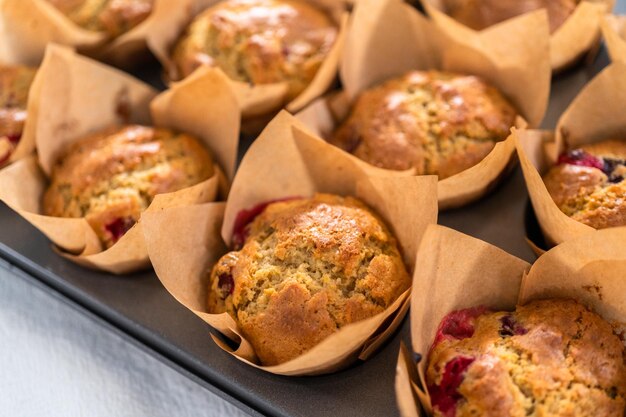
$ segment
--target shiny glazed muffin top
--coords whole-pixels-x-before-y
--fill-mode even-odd
[[[378,167],[395,170],[415,169],[417,175],[434,174],[443,179],[465,170],[480,162],[493,148],[496,142],[506,139],[515,120],[516,111],[508,101],[494,88],[478,77],[437,71],[413,71],[364,91],[357,99],[348,117],[328,141],[367,162]]]
[[[85,29],[98,32],[104,32],[110,37],[116,37],[130,30],[142,22],[151,14],[153,6],[154,0],[46,0],[68,17],[71,21]]]
[[[21,137],[27,114],[26,108],[29,90],[36,73],[36,69],[22,66],[0,65],[0,167],[7,162],[11,154],[17,145]]]
[[[480,30],[514,17],[543,8],[547,9],[551,33],[555,32],[573,12],[581,0],[445,0],[444,3],[446,13],[456,20],[473,29]]]
[[[626,225],[626,140],[606,140],[600,142],[584,145],[577,149],[565,152],[559,158],[557,164],[550,169],[543,178],[545,184],[556,205],[567,215],[578,221],[597,229]]]
[[[410,280],[394,238],[381,220],[362,203],[354,198],[317,193],[313,198],[307,198],[271,203],[246,227],[247,235],[243,248],[237,252],[231,252],[221,258],[213,268],[209,293],[209,310],[214,313],[228,312],[236,319],[264,365],[272,365],[288,361],[302,354],[345,325],[370,317],[385,310],[410,286]]]
[[[434,345],[429,354],[426,378],[435,416],[455,417],[478,416],[608,417],[623,417],[626,404],[626,353],[623,342],[615,333],[611,325],[579,303],[569,300],[544,300],[517,307],[516,312],[491,312],[484,308],[473,308],[450,313],[440,324]]]
[[[314,77],[332,46],[337,35],[337,28],[329,16],[306,2],[294,0],[231,0],[222,2],[206,10],[195,18],[174,48],[173,57],[177,72],[175,78],[184,78],[201,65],[212,65],[220,68],[233,80],[256,84],[288,82],[290,100],[302,92]]]
[[[53,167],[50,185],[44,196],[43,203],[44,214],[57,217],[86,218],[106,247],[110,247],[132,227],[157,194],[176,191],[199,183],[214,175],[214,166],[211,157],[197,139],[187,134],[176,133],[166,129],[132,125],[120,128],[113,128],[91,136],[72,145]]]

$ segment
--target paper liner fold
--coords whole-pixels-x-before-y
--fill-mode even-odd
[[[361,0],[355,6],[347,36],[340,68],[344,91],[316,101],[297,114],[298,119],[319,136],[328,138],[349,112],[351,103],[362,91],[391,77],[399,76],[410,70],[436,69],[478,75],[496,87],[507,96],[519,111],[521,116],[516,123],[517,127],[526,127],[526,120],[532,126],[539,125],[547,107],[550,84],[550,73],[547,19],[544,12],[537,12],[520,17],[488,31],[467,34],[462,41],[447,35],[410,6],[399,0]],[[514,140],[510,137],[497,145],[482,162],[463,172],[439,182],[439,208],[444,209],[462,206],[486,194],[508,169],[514,154]],[[404,175],[413,175],[414,171],[406,171]]]
[[[552,70],[557,72],[571,66],[594,47],[598,43],[600,34],[600,25],[604,15],[613,9],[616,0],[585,0],[580,3],[562,26],[549,36],[550,52],[550,61]],[[475,31],[445,14],[445,1],[439,0],[421,0],[423,6],[427,13],[442,30],[462,42],[475,33],[481,33],[481,31]],[[509,21],[505,21],[482,30],[485,32],[502,25],[506,25]]]
[[[612,62],[626,62],[626,16],[606,15],[601,24],[602,34],[610,57]]]
[[[626,64],[617,61],[606,68],[585,86],[559,119],[555,132],[550,132],[517,130],[513,133],[520,162],[531,201],[539,224],[548,244],[554,245],[596,230],[567,216],[556,206],[543,181],[542,176],[556,161],[559,154],[568,149],[572,149],[585,144],[612,138],[626,138],[626,114],[623,110],[626,105]]]
[[[77,25],[45,0],[1,0],[0,5],[0,20],[6,31],[0,42],[0,59],[8,62],[35,65],[40,63],[44,56],[46,47],[50,42],[73,47],[88,55],[121,67],[129,67],[139,62],[148,50],[147,46],[159,44],[162,38],[169,36],[188,20],[191,13],[193,0],[155,0],[152,12],[145,20],[130,30],[111,40],[106,33],[87,30]]]
[[[206,304],[210,270],[217,259],[227,252],[225,241],[230,242],[234,218],[240,210],[276,199],[298,196],[306,197],[318,192],[355,196],[365,202],[384,219],[396,237],[410,271],[413,267],[418,244],[426,225],[435,223],[437,215],[436,178],[432,176],[416,177],[369,176],[360,163],[307,132],[292,116],[284,111],[272,121],[252,146],[244,158],[234,180],[226,207],[214,203],[187,207],[172,208],[157,212],[145,213],[142,219],[148,251],[159,278],[175,298],[236,345],[236,349],[217,336],[212,337],[219,346],[246,363],[272,373],[287,375],[310,375],[328,373],[343,368],[357,359],[366,360],[398,326],[408,308],[409,291],[405,292],[392,306],[376,316],[344,327],[301,356],[283,364],[267,367],[259,365],[253,350],[228,314],[214,315],[208,313]]]
[[[157,211],[167,207],[202,203],[216,200],[219,191],[227,192],[226,180],[221,167],[229,177],[233,175],[239,132],[238,105],[223,75],[218,71],[207,68],[158,96],[154,90],[135,79],[119,71],[78,55],[70,49],[58,46],[50,46],[38,74],[39,91],[29,103],[29,123],[24,135],[27,141],[37,142],[38,157],[27,158],[0,172],[0,199],[41,231],[53,241],[62,255],[81,265],[118,274],[150,266],[141,228],[141,220],[112,247],[104,251],[95,233],[83,218],[55,218],[41,215],[41,200],[47,185],[47,176],[56,160],[66,147],[90,134],[111,126],[132,123],[160,126],[190,133],[199,138],[217,161],[216,172],[212,177],[192,187],[155,197],[147,211]],[[211,88],[213,95],[198,95],[198,89]]]
[[[339,61],[344,41],[348,18],[347,11],[347,2],[340,0],[313,0],[309,2],[330,14],[338,25],[339,29],[336,41],[312,81],[307,88],[290,102],[286,102],[288,90],[287,83],[261,84],[257,85],[231,80],[230,84],[238,100],[244,122],[245,131],[258,133],[278,110],[283,106],[292,112],[296,112],[313,100],[325,93],[336,79]],[[220,1],[216,0],[184,0],[192,4],[188,14],[177,26],[174,30],[160,33],[159,37],[152,37],[148,45],[150,49],[165,68],[165,75],[168,80],[175,80],[179,78],[170,55],[176,43],[194,17]]]
[[[431,225],[426,231],[418,252],[411,298],[411,331],[412,349],[423,356],[417,367],[409,352],[401,352],[397,367],[396,390],[397,401],[403,416],[430,415],[431,409],[424,379],[428,353],[432,344],[438,325],[447,314],[455,310],[483,305],[496,310],[513,310],[517,304],[523,304],[537,299],[572,298],[586,305],[615,325],[617,332],[626,322],[626,300],[623,296],[626,286],[622,271],[626,263],[626,254],[621,250],[626,242],[626,227],[604,230],[569,241],[545,253],[533,266],[487,243],[441,226]]]

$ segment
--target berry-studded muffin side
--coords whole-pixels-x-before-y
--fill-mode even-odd
[[[563,153],[559,158],[556,165],[551,168],[543,178],[546,186],[555,203],[563,213],[576,220],[594,228],[599,229],[626,225],[626,140],[606,140],[591,144]]]
[[[581,304],[571,300],[540,300],[519,307],[513,312],[494,312],[484,308],[456,311],[444,318],[438,330],[435,341],[428,356],[426,379],[435,416],[451,417],[484,416],[601,417],[622,417],[626,406],[626,352],[624,344],[611,325]]]

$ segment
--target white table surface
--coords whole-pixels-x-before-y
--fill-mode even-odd
[[[238,408],[202,386],[161,362],[121,336],[106,325],[82,313],[33,283],[0,260],[0,416],[25,417],[54,416],[134,417],[211,416],[246,416]]]

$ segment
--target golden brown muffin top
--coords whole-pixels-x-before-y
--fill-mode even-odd
[[[36,73],[36,69],[22,66],[6,65],[0,65],[0,167],[7,162],[10,156],[20,139],[27,113],[26,111],[28,95],[30,87]]]
[[[128,31],[141,23],[151,14],[153,6],[154,0],[46,0],[68,17],[71,21],[85,29],[98,32],[104,32],[110,37],[116,37]]]
[[[626,140],[606,140],[601,142],[585,145],[577,149],[566,152],[559,157],[558,163],[547,172],[543,179],[550,194],[558,207],[567,215],[578,221],[597,229],[626,225],[626,153]]]
[[[570,417],[623,417],[626,404],[626,353],[623,342],[615,333],[611,325],[582,305],[572,300],[542,300],[518,307],[515,312],[491,312],[484,308],[467,309],[451,313],[440,324],[434,345],[429,354],[426,378],[436,416],[515,416]]]
[[[227,311],[236,319],[264,365],[272,365],[285,362],[302,354],[345,325],[370,317],[385,310],[410,286],[410,280],[394,238],[381,220],[356,198],[317,193],[314,197],[271,203],[245,228],[248,234],[241,251],[228,253],[217,263],[212,272],[209,300],[210,311],[217,313]]]
[[[481,30],[508,19],[533,11],[544,8],[547,9],[551,33],[555,32],[567,19],[573,12],[581,0],[445,0],[444,3],[446,13],[456,20],[475,30]]]
[[[132,125],[120,128],[116,127],[93,135],[72,145],[53,167],[50,185],[44,196],[43,204],[44,214],[57,217],[86,218],[108,248],[116,242],[139,218],[142,211],[146,209],[156,195],[176,191],[196,184],[211,177],[214,173],[214,166],[211,157],[197,139],[187,134],[173,132],[167,129]]]
[[[298,95],[311,82],[337,37],[337,29],[330,17],[306,2],[293,0],[231,0],[221,2],[196,17],[174,48],[173,57],[178,73],[176,78],[185,78],[201,65],[212,65],[220,68],[233,80],[256,84],[289,82],[289,99]]]
[[[378,167],[396,170],[415,169],[417,174],[436,174],[442,179],[462,171],[481,161],[491,150],[496,142],[506,138],[515,121],[516,111],[506,99],[495,89],[478,77],[437,71],[412,71],[400,77],[392,79],[365,91],[358,97],[349,116],[330,139],[331,143],[367,162]]]

